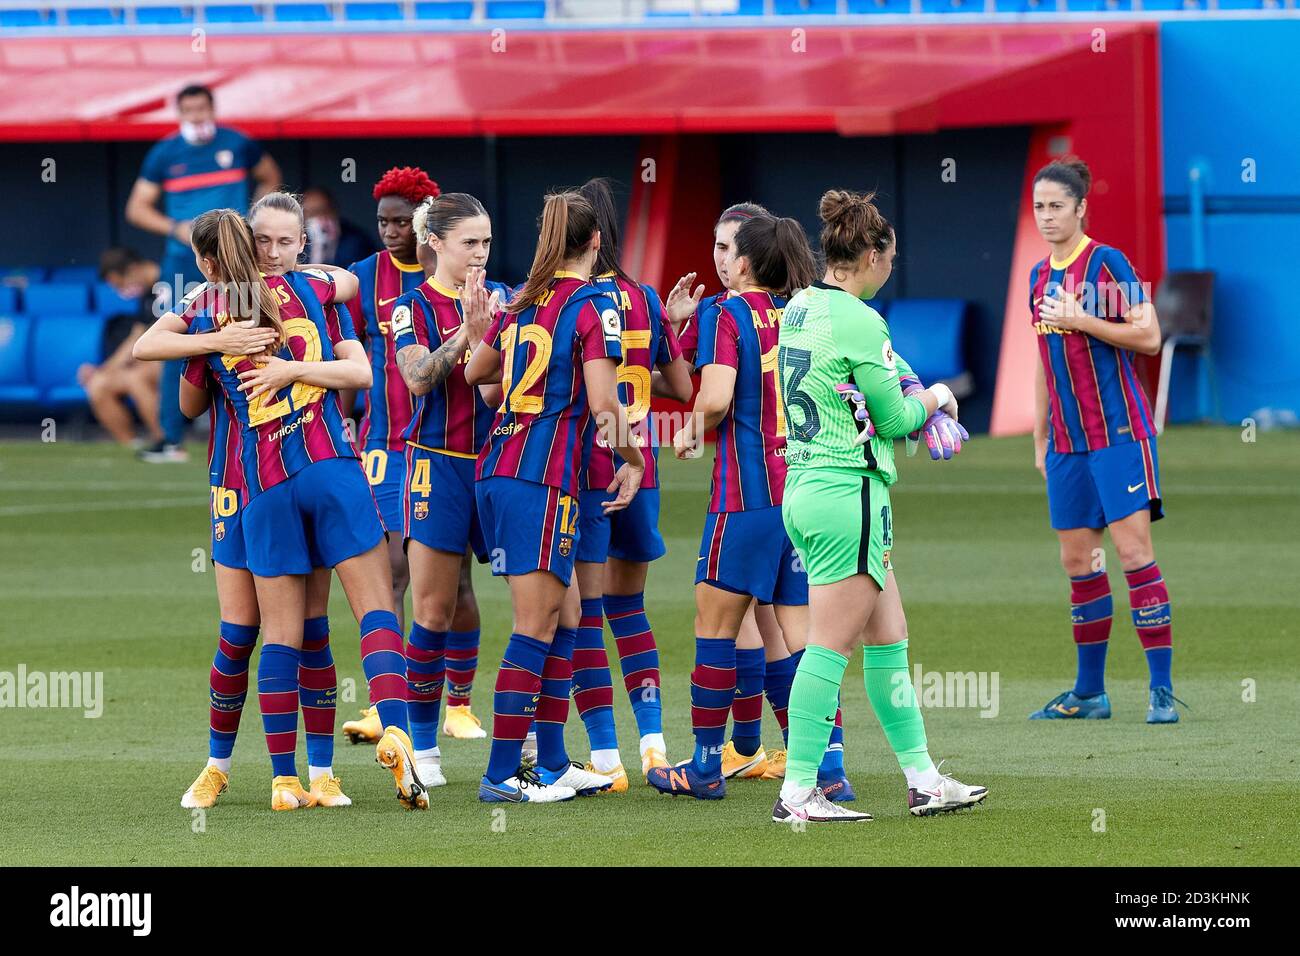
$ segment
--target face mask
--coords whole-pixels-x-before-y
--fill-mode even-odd
[[[193,123],[183,120],[180,124],[180,134],[189,145],[199,145],[211,141],[215,134],[215,124],[209,120],[202,123]]]

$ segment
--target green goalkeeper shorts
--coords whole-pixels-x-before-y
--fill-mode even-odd
[[[826,585],[863,573],[870,575],[883,590],[891,567],[892,516],[888,486],[878,479],[858,471],[817,468],[788,471],[785,481],[782,514],[787,532],[805,567],[809,585]]]

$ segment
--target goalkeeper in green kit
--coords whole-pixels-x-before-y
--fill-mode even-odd
[[[817,770],[827,745],[849,656],[860,642],[864,645],[864,678],[868,698],[907,779],[909,813],[921,816],[968,807],[985,799],[987,789],[965,785],[938,771],[928,752],[924,724],[908,671],[906,621],[889,557],[893,544],[889,486],[896,481],[893,440],[924,429],[933,457],[948,457],[963,436],[951,390],[941,383],[925,389],[893,353],[885,320],[861,300],[872,297],[889,278],[895,253],[895,232],[866,195],[831,189],[820,198],[821,246],[826,262],[825,279],[797,292],[786,305],[780,328],[778,364],[787,424],[787,472],[782,510],[785,527],[807,570],[809,587],[808,644],[797,671],[790,696],[787,773],[772,815],[775,822],[845,822],[870,820],[872,816],[829,802],[817,788]]]

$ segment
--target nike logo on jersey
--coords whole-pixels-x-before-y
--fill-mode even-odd
[[[1132,493],[1144,487],[1145,481],[1136,485],[1132,485],[1128,486],[1128,492]]]
[[[378,305],[382,307],[390,304],[396,301],[401,295],[386,299],[382,299],[382,298],[378,300]]]

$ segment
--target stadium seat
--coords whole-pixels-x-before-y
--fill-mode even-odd
[[[68,8],[66,12],[68,26],[92,26],[119,25],[123,22],[124,16],[123,11],[118,8]]]
[[[23,295],[24,312],[29,315],[41,316],[59,313],[74,313],[87,311],[88,305],[88,286],[80,283],[41,283],[29,285]]]
[[[971,14],[983,12],[984,6],[983,0],[922,0],[921,7],[923,13],[956,13]]]
[[[209,6],[204,8],[204,18],[207,23],[248,23],[259,22],[264,19],[261,9],[251,5],[239,5],[237,6]]]
[[[93,313],[44,317],[36,321],[32,347],[32,355],[41,359],[33,362],[35,386],[40,390],[42,405],[60,407],[84,403],[86,399],[84,391],[76,380],[77,369],[84,363],[98,363],[102,360],[101,351],[105,317]]]
[[[37,9],[17,9],[13,10],[0,10],[0,27],[35,27],[44,26],[47,22],[45,12]]]
[[[19,292],[17,287],[6,285],[0,285],[0,316],[9,315],[13,314],[19,311]]]
[[[837,0],[775,0],[774,11],[777,15],[834,15],[837,11]]]
[[[473,12],[473,3],[460,0],[441,0],[437,2],[427,1],[415,3],[415,15],[417,19],[470,19]]]
[[[546,15],[546,3],[542,0],[487,0],[485,14],[488,19],[544,19]]]
[[[0,316],[0,406],[30,404],[35,404],[39,396],[38,388],[32,380],[30,359],[31,355],[31,333],[34,320],[25,316]]]
[[[1004,13],[1039,14],[1053,14],[1057,12],[1057,5],[1056,0],[995,0],[995,8],[997,12]]]
[[[1071,12],[1115,12],[1128,11],[1132,9],[1132,0],[1067,0],[1067,10]]]
[[[52,283],[76,283],[89,285],[99,281],[99,271],[97,267],[92,265],[69,265],[55,267],[51,269],[45,281]]]
[[[193,23],[195,19],[195,14],[192,7],[141,7],[136,9],[135,17],[138,24],[145,25],[164,25]]]
[[[345,19],[359,21],[387,21],[403,19],[404,15],[401,3],[358,2],[344,4]]]
[[[911,12],[911,0],[848,0],[848,12],[852,14],[889,14],[896,15],[907,14]]]
[[[111,315],[127,312],[134,312],[138,306],[138,300],[121,297],[113,286],[105,282],[92,285],[92,310],[100,314]]]
[[[1143,0],[1141,8],[1145,11],[1162,11],[1203,10],[1208,6],[1206,0]]]
[[[273,6],[274,20],[278,22],[304,23],[311,22],[330,22],[334,17],[328,4],[318,3],[280,3]]]
[[[45,282],[48,277],[48,270],[41,266],[14,266],[12,267],[0,267],[0,283],[22,287],[34,283]]]
[[[973,385],[963,357],[963,333],[967,305],[965,301],[953,299],[898,299],[890,304],[888,319],[891,342],[895,352],[905,357],[924,383],[946,382],[959,399],[971,393]]]

